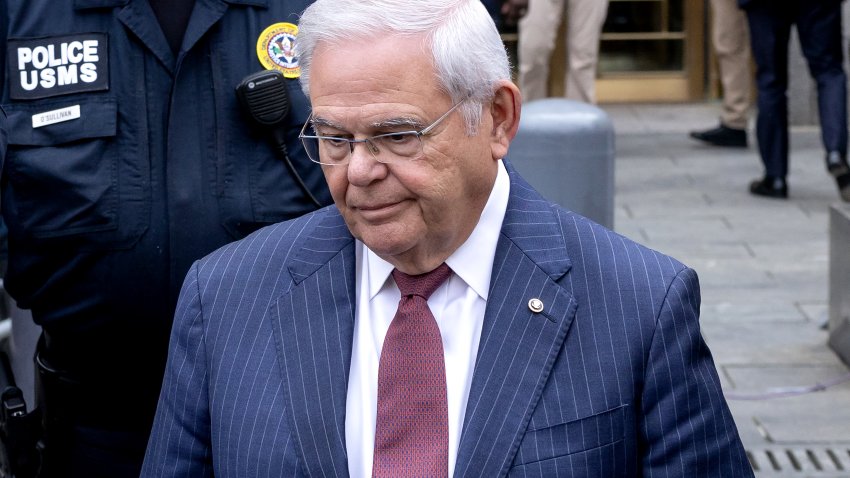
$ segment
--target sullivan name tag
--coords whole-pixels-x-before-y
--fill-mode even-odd
[[[80,118],[80,104],[68,107],[59,109],[36,114],[32,116],[32,122],[33,128],[37,128],[48,125],[76,119]]]

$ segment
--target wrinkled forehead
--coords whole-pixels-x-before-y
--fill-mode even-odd
[[[365,32],[359,31],[346,31],[331,37],[325,37],[318,40],[312,52],[312,61],[316,61],[323,55],[330,51],[352,45],[361,45],[359,52],[365,55],[371,52],[369,46],[385,42],[397,45],[395,53],[400,56],[405,55],[428,58],[433,64],[433,53],[431,47],[431,36],[426,33],[405,33],[387,30]]]
[[[387,27],[370,26],[361,29],[360,25],[349,25],[341,26],[337,25],[330,31],[315,39],[316,50],[319,45],[327,44],[332,45],[342,45],[355,42],[377,42],[385,39],[396,40],[414,40],[422,44],[427,50],[431,42],[432,32],[428,31],[404,31]]]
[[[310,79],[310,99],[314,104],[353,94],[378,95],[380,101],[392,101],[395,93],[403,97],[411,95],[430,96],[443,93],[430,51],[423,43],[423,35],[399,35],[386,34],[377,36],[373,35],[344,40],[324,41],[317,45],[311,64]]]

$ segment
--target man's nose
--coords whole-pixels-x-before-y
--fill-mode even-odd
[[[369,184],[373,181],[382,177],[386,170],[386,166],[376,159],[377,152],[373,144],[369,141],[362,141],[364,142],[350,143],[351,149],[348,167],[348,173],[349,183],[358,186],[365,186]]]

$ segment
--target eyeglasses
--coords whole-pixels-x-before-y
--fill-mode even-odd
[[[432,123],[419,131],[404,131],[382,134],[362,139],[355,139],[336,136],[317,135],[312,117],[305,123],[299,136],[310,160],[319,164],[335,166],[348,164],[357,143],[363,143],[376,161],[383,163],[403,162],[418,159],[422,152],[422,137],[427,135],[467,99],[464,99],[455,104],[445,113]]]

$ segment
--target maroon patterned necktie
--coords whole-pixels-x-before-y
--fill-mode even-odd
[[[448,473],[448,418],[444,356],[440,331],[426,300],[452,273],[445,263],[429,273],[411,276],[394,269],[392,274],[401,292],[401,299],[384,341],[379,366],[375,444],[373,466],[373,478],[429,477],[446,478]]]

